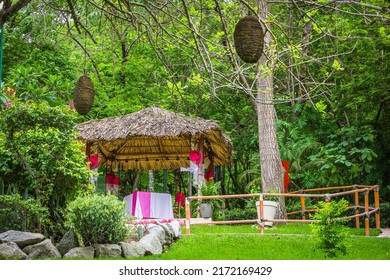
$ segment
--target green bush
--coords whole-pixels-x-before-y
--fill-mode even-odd
[[[91,245],[96,243],[103,244],[114,244],[125,240],[129,233],[128,228],[125,223],[129,217],[125,209],[125,203],[118,200],[117,197],[109,195],[95,195],[85,197],[80,197],[68,204],[66,218],[66,225],[75,229],[76,234],[81,237],[83,245]]]
[[[48,208],[50,221],[55,227],[47,234],[56,240],[64,234],[64,222],[62,213],[68,202],[72,201],[82,193],[93,192],[93,185],[89,182],[91,173],[85,161],[85,154],[82,143],[76,139],[77,133],[75,127],[78,115],[64,106],[51,107],[44,103],[40,104],[32,102],[23,103],[14,98],[8,107],[3,105],[0,109],[0,194],[16,194],[32,197],[43,207]]]
[[[389,228],[390,226],[390,202],[380,203],[380,218],[381,228]]]
[[[253,219],[257,219],[257,212],[255,204],[253,204],[253,207],[247,207],[243,209],[239,208],[235,208],[228,210],[225,211],[225,220],[229,220],[227,221],[234,220],[242,220]]]
[[[35,232],[42,232],[50,226],[50,222],[48,218],[49,214],[48,210],[45,208],[40,206],[35,200],[31,199],[27,200],[23,200],[19,195],[0,195],[0,232],[4,232],[10,230],[28,231]]]
[[[347,254],[347,250],[346,239],[348,236],[348,229],[345,225],[347,220],[339,219],[344,216],[344,214],[348,206],[348,201],[342,199],[338,201],[324,202],[322,201],[318,203],[317,210],[314,215],[311,216],[311,219],[318,220],[320,221],[311,225],[313,233],[316,234],[319,240],[318,248],[319,248],[325,252],[326,257],[333,258],[331,257],[336,257],[338,253]]]

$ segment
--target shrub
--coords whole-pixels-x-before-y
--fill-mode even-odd
[[[94,186],[89,181],[91,173],[85,162],[85,154],[82,143],[76,139],[77,133],[75,126],[77,122],[76,114],[64,106],[51,107],[46,104],[31,103],[25,104],[13,99],[10,106],[0,108],[0,193],[10,194],[17,193],[22,196],[27,195],[34,198],[42,206],[48,209],[51,223],[57,226],[48,234],[55,239],[63,234],[63,217],[62,212],[68,202],[73,200],[81,193],[91,192]]]
[[[348,235],[348,229],[344,224],[348,221],[340,219],[343,215],[347,208],[348,204],[346,200],[342,199],[338,201],[325,202],[321,201],[316,208],[317,210],[311,218],[315,220],[319,220],[319,222],[312,224],[312,229],[313,233],[317,235],[319,242],[318,248],[322,249],[325,253],[326,257],[336,257],[339,252],[346,255],[347,253],[346,239]]]
[[[49,214],[48,210],[46,208],[42,207],[33,199],[24,200],[18,195],[0,195],[0,232],[4,232],[10,230],[28,231],[35,232],[42,232],[50,226],[50,222],[48,218]]]
[[[85,197],[80,197],[68,204],[66,218],[66,225],[75,229],[76,234],[81,238],[81,242],[85,245],[91,245],[95,243],[104,244],[114,244],[125,240],[129,233],[129,231],[125,223],[129,217],[125,209],[125,203],[118,200],[117,197],[109,195],[95,195]]]
[[[253,203],[252,207],[247,207],[243,209],[239,208],[235,208],[228,210],[225,211],[225,219],[229,221],[232,220],[242,220],[253,219],[257,219],[257,210],[255,205]]]
[[[222,199],[214,198],[215,199],[201,200],[194,200],[192,203],[192,208],[194,211],[192,215],[192,216],[196,216],[198,207],[202,204],[210,204],[213,210],[212,217],[213,220],[216,221],[221,220],[222,216],[222,211],[220,210],[224,208],[224,202]],[[215,196],[220,194],[221,184],[220,180],[219,182],[210,182],[203,186],[202,185],[201,192],[202,196]]]
[[[390,226],[390,202],[380,203],[380,218],[381,228],[389,228]]]

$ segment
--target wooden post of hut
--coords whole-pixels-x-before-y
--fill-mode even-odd
[[[203,135],[201,135],[199,139],[198,147],[198,151],[200,155],[199,163],[198,168],[197,184],[199,189],[199,195],[201,195],[201,190],[203,185],[204,177],[204,151],[203,146],[204,142]]]

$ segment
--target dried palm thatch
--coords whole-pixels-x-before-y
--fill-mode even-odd
[[[163,169],[176,169],[182,167],[190,167],[189,152],[198,148],[199,143],[203,138],[203,148],[206,156],[216,165],[231,164],[232,145],[230,139],[222,131],[218,124],[214,121],[191,117],[165,110],[157,106],[153,106],[131,114],[122,116],[89,121],[75,126],[79,132],[78,139],[90,144],[92,149],[98,151],[100,164],[111,165],[112,168],[125,170],[132,169],[154,170]]]
[[[240,19],[235,28],[234,35],[234,42],[237,53],[241,59],[245,62],[250,63],[256,63],[262,55],[264,44],[264,33],[261,25],[259,21],[256,17],[249,15],[241,19]]]
[[[86,115],[91,109],[94,101],[94,87],[91,79],[85,74],[79,78],[75,86],[73,95],[74,105],[77,112],[82,115]]]

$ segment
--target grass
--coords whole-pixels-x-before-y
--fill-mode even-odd
[[[316,237],[312,235],[310,225],[306,224],[286,224],[267,229],[264,235],[260,235],[258,228],[252,225],[197,225],[191,226],[191,234],[182,236],[177,242],[170,247],[166,253],[138,258],[136,260],[325,260],[325,253],[316,248]],[[372,237],[364,237],[364,229],[350,229],[351,238],[348,241],[348,248],[347,255],[340,255],[332,260],[390,260],[390,239],[386,238],[375,238],[379,234],[379,230],[370,230]]]

